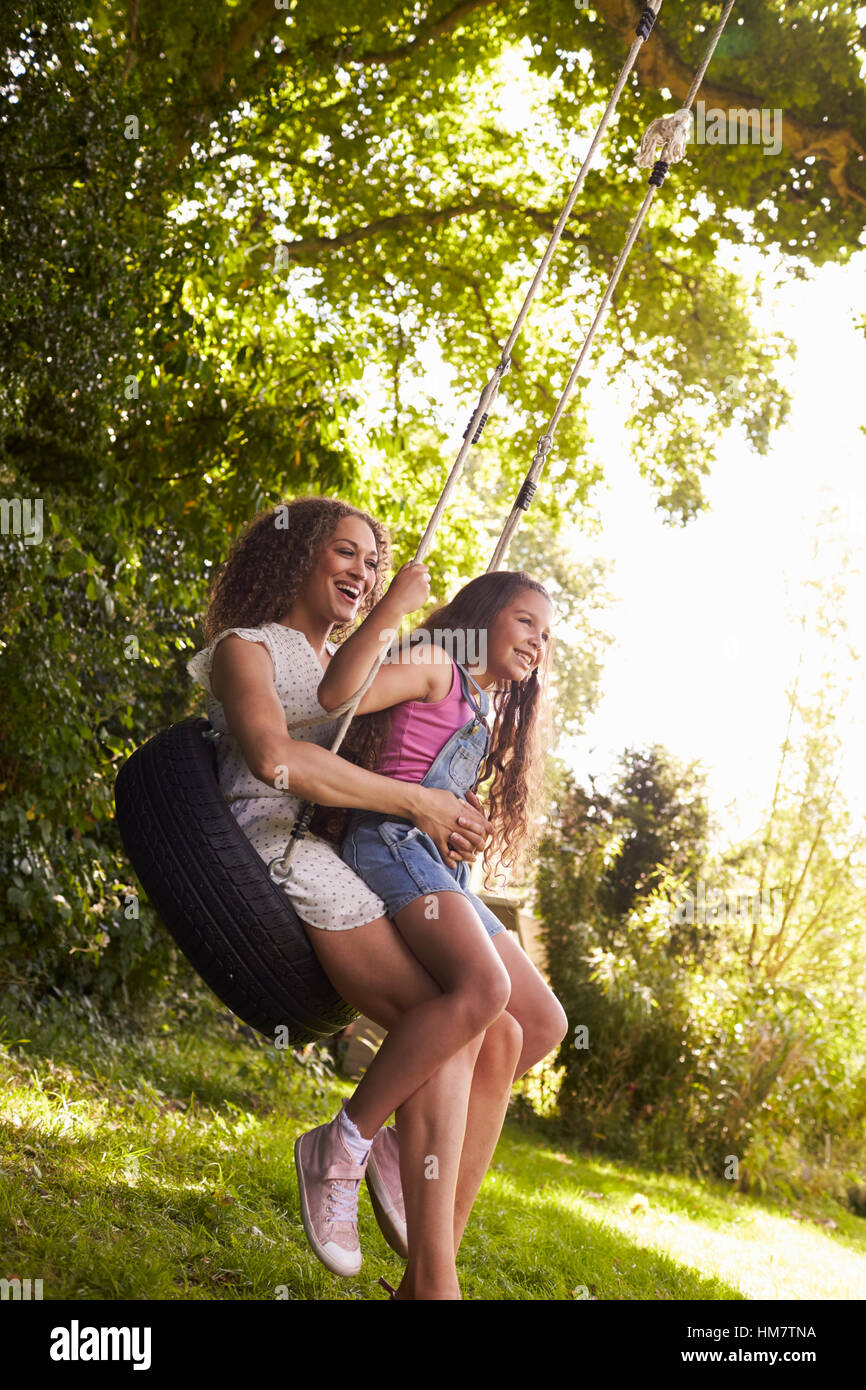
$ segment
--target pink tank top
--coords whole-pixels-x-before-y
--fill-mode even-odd
[[[381,775],[412,782],[421,782],[435,759],[453,733],[465,725],[476,711],[463,694],[458,668],[452,661],[453,677],[450,692],[444,699],[435,702],[407,701],[392,708],[391,727],[376,770]]]

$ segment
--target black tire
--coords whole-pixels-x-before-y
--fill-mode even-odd
[[[323,972],[290,899],[271,881],[266,865],[238,825],[218,787],[215,747],[201,736],[212,729],[207,719],[192,717],[163,730],[134,752],[117,774],[114,791],[117,823],[127,854],[150,901],[182,952],[216,995],[241,1020],[271,1039],[282,1026],[286,1041],[297,1044],[333,1035],[359,1014],[339,997]]]

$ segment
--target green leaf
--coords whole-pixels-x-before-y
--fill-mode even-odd
[[[87,566],[87,557],[80,549],[74,548],[65,552],[61,558],[58,571],[60,577],[67,577],[85,570]]]

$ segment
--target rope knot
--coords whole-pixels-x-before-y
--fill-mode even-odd
[[[539,438],[533,460],[533,464],[542,462],[551,449],[553,440],[551,433],[545,433]]]
[[[692,115],[690,108],[683,108],[673,114],[657,118],[652,121],[643,135],[640,148],[635,161],[638,167],[651,168],[655,162],[655,150],[657,146],[662,146],[661,159],[668,164],[681,160],[684,156],[691,133]]]

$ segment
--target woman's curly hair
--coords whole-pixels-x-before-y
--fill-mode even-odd
[[[329,640],[342,640],[381,598],[391,561],[390,534],[379,522],[365,512],[331,497],[306,496],[281,504],[252,518],[239,536],[213,579],[203,628],[207,645],[213,642],[219,634],[232,627],[255,627],[282,620],[313,570],[319,554],[343,519],[354,516],[366,522],[375,537],[378,555],[375,584],[359,606],[358,617],[349,625],[332,629]],[[372,766],[378,756],[384,731],[372,731],[352,725],[340,751],[344,757],[365,766]],[[312,831],[339,844],[348,814],[338,808],[318,807],[311,823]]]
[[[375,537],[378,554],[376,580],[351,624],[333,628],[329,639],[339,641],[380,601],[391,560],[390,534],[370,515],[336,499],[310,496],[284,503],[251,519],[214,577],[203,627],[207,644],[230,627],[255,627],[282,620],[313,570],[319,554],[343,518],[354,516],[366,522]],[[547,644],[539,667],[524,681],[512,680],[492,693],[493,724],[489,751],[478,784],[490,781],[487,810],[495,831],[483,855],[488,881],[494,864],[513,868],[524,856],[535,810],[542,739],[540,716],[544,709],[552,643]],[[436,610],[414,630],[428,630],[433,640],[447,647],[456,635],[485,632],[523,586],[550,598],[543,586],[522,571],[485,573],[464,586],[450,602]],[[375,771],[391,721],[390,709],[354,718],[339,753],[358,765]],[[348,813],[337,808],[320,807],[313,820],[312,831],[339,843]]]
[[[359,606],[358,618],[362,619],[380,599],[391,561],[389,532],[367,513],[334,498],[306,496],[281,504],[254,517],[243,530],[213,580],[203,627],[206,641],[209,645],[220,633],[231,627],[257,627],[283,619],[312,571],[319,553],[344,518],[356,517],[368,524],[375,538],[378,552],[375,584]],[[329,639],[339,641],[354,624],[333,628]]]
[[[487,884],[497,864],[501,870],[519,868],[533,846],[539,801],[547,711],[546,697],[552,662],[552,640],[545,644],[540,663],[526,679],[507,681],[493,691],[491,702],[492,724],[490,746],[478,780],[479,787],[487,782],[487,813],[494,828],[482,859]],[[462,650],[472,650],[471,639],[489,631],[498,613],[515,598],[521,588],[532,589],[551,601],[545,588],[523,571],[502,571],[483,574],[466,584],[451,601],[433,612],[413,630],[428,632],[433,641],[453,654],[455,636],[462,634]],[[351,727],[351,759],[375,771],[392,711],[386,710],[357,717]],[[500,881],[506,876],[501,872],[495,876]]]

